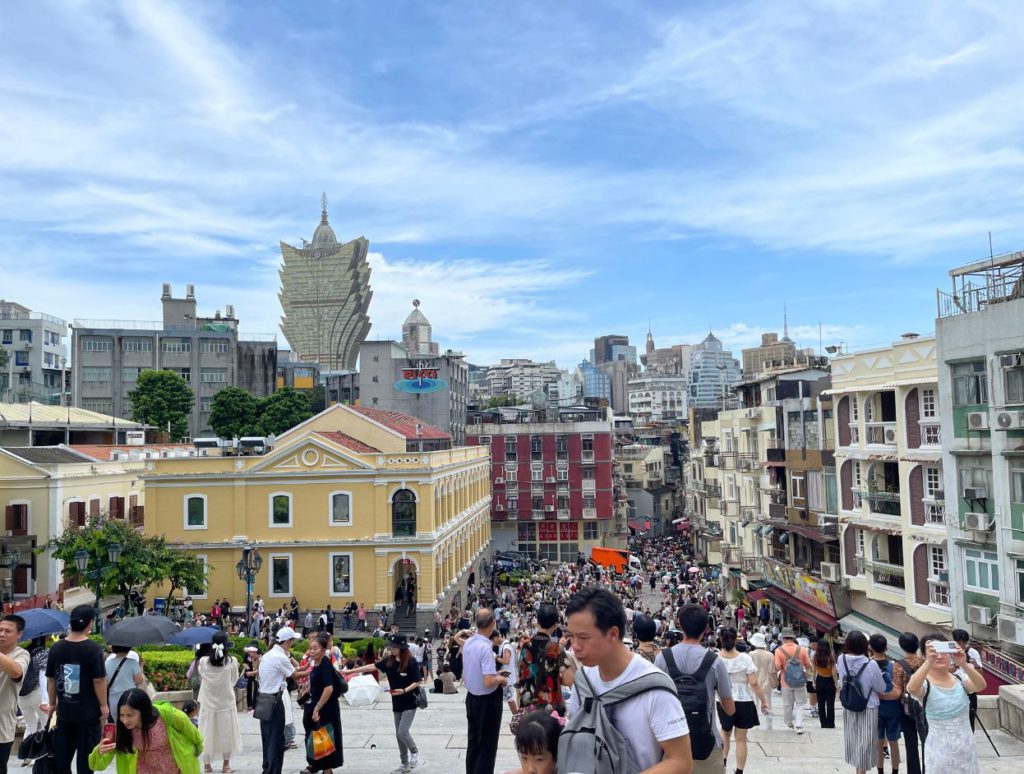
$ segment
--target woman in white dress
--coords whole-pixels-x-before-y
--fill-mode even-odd
[[[225,632],[217,632],[213,637],[210,656],[201,658],[198,666],[202,680],[198,697],[199,707],[199,728],[204,741],[203,763],[206,774],[213,772],[212,761],[218,757],[223,761],[222,772],[231,773],[230,759],[241,752],[242,746],[236,710],[235,687],[239,677],[238,661],[229,653],[230,639]]]
[[[924,746],[924,770],[946,774],[979,774],[980,766],[969,718],[969,695],[985,688],[985,679],[968,660],[963,650],[955,643],[947,643],[940,634],[922,638],[925,660],[907,683],[907,691],[924,706],[929,729]],[[941,643],[942,652],[936,649],[936,643]]]
[[[767,713],[768,709],[766,698],[758,678],[758,670],[750,655],[736,651],[737,633],[735,628],[729,627],[722,630],[719,637],[720,650],[719,657],[724,663],[728,672],[736,711],[730,716],[725,714],[720,703],[716,705],[723,738],[723,757],[727,759],[733,731],[736,737],[736,770],[741,773],[745,767],[748,753],[747,736],[749,729],[760,725],[755,700],[759,701],[761,713]]]

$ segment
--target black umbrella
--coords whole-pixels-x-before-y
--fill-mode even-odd
[[[118,623],[111,626],[105,635],[105,639],[108,644],[129,647],[146,644],[162,644],[167,642],[168,638],[177,633],[178,627],[172,620],[164,616],[152,615],[145,615],[125,619]]]

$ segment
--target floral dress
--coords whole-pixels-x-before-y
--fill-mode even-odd
[[[143,750],[144,740],[140,729],[132,730],[132,742],[134,749],[138,752],[136,774],[172,774],[179,771],[170,747],[164,722],[161,718],[149,729],[149,747]]]
[[[924,702],[929,728],[924,749],[924,770],[948,774],[981,774],[974,738],[969,721],[969,700],[965,685],[965,676],[956,673],[958,683],[949,688],[943,688],[926,681],[927,691]]]

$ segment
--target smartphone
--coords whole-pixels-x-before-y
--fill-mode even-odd
[[[506,671],[502,671],[497,674],[506,678],[510,677],[511,673],[512,672]]]
[[[936,641],[932,641],[932,644],[936,653],[953,654],[957,652],[958,648],[957,644],[954,642]]]
[[[108,742],[113,742],[115,738],[116,727],[114,723],[105,723],[103,730],[103,739]]]

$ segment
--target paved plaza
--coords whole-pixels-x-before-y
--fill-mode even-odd
[[[816,719],[808,719],[805,734],[799,737],[789,730],[759,728],[752,731],[746,773],[751,774],[827,774],[853,771],[843,762],[842,710],[838,717],[840,728],[829,730],[818,729]],[[430,695],[430,707],[418,713],[412,730],[420,750],[421,763],[416,771],[428,774],[459,774],[465,767],[466,737],[465,692],[455,695]],[[386,774],[398,766],[399,761],[389,698],[384,694],[374,707],[353,708],[341,701],[346,770],[367,774]],[[998,758],[979,728],[976,738],[983,771],[989,774],[1020,772],[1024,762],[1024,743],[1000,731],[989,732],[1003,757]],[[244,754],[232,764],[240,772],[259,772],[261,763],[259,723],[247,715],[241,715]],[[518,766],[511,736],[507,730],[508,708],[502,730],[496,772],[503,772]],[[286,753],[285,772],[299,772],[305,765],[303,750],[297,748]],[[734,758],[731,754],[728,771],[734,769]],[[776,694],[775,705],[781,708],[781,697]],[[781,716],[775,719],[781,725]]]

